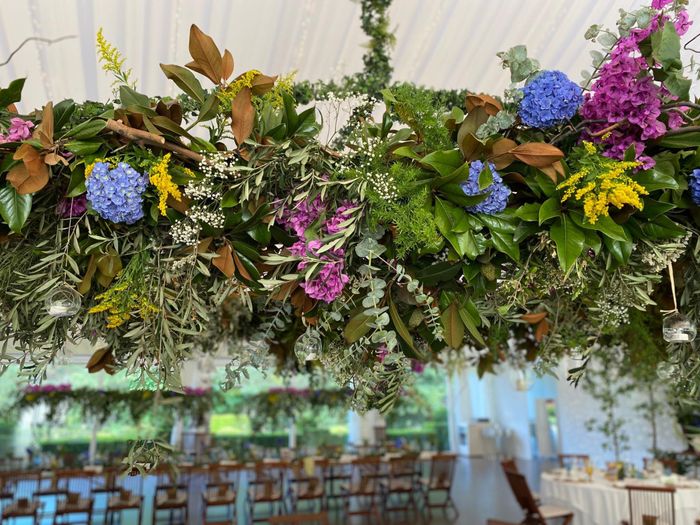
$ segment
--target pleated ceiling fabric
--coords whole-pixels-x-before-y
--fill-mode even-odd
[[[49,46],[31,41],[6,66],[0,67],[0,86],[17,77],[27,76],[22,109],[27,111],[48,101],[66,98],[102,100],[109,96],[111,79],[100,70],[95,52],[95,34],[101,26],[107,39],[121,50],[134,73],[140,91],[150,94],[175,94],[174,84],[167,81],[157,65],[161,62],[183,64],[188,60],[187,42],[189,25],[194,22],[214,37],[218,44],[233,51],[236,73],[255,68],[269,74],[296,72],[299,79],[330,79],[361,70],[365,38],[360,26],[360,4],[347,0],[4,0],[0,5],[0,62],[28,36],[52,38],[75,34],[77,38]],[[581,70],[590,68],[588,51],[596,47],[583,39],[583,33],[593,22],[613,26],[620,8],[630,10],[646,3],[639,0],[394,0],[389,15],[398,40],[393,52],[394,78],[440,88],[468,88],[480,92],[501,93],[508,84],[508,73],[502,70],[495,54],[517,44],[527,44],[531,56],[538,58],[545,69],[561,69],[578,82]],[[700,31],[700,0],[691,0],[689,10],[696,22],[687,39]]]

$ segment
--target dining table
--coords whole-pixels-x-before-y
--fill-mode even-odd
[[[620,525],[623,520],[629,521],[629,495],[626,489],[628,485],[638,486],[642,485],[672,487],[676,489],[674,496],[675,525],[694,525],[700,517],[700,482],[679,476],[673,476],[669,478],[640,479],[634,478],[619,480],[609,480],[599,472],[589,477],[585,475],[575,475],[565,472],[546,472],[541,475],[540,496],[542,503],[570,509],[574,512],[574,525]]]

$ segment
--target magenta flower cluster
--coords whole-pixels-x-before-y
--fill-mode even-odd
[[[301,286],[309,297],[329,303],[341,295],[345,286],[349,281],[349,277],[344,272],[344,249],[335,249],[318,254],[323,244],[320,240],[306,240],[306,231],[327,215],[327,208],[319,195],[315,199],[302,201],[293,208],[284,211],[279,222],[294,234],[298,239],[290,248],[291,254],[302,259],[296,269],[300,271],[308,267],[311,258],[322,261],[323,265],[314,277],[302,283]],[[342,231],[341,224],[349,218],[349,213],[354,205],[347,201],[337,208],[333,214],[320,225],[320,232],[331,235]]]
[[[633,29],[628,36],[621,38],[611,52],[610,59],[600,69],[599,76],[591,87],[591,91],[585,94],[581,114],[585,119],[601,121],[590,125],[592,134],[614,127],[610,132],[599,136],[591,135],[589,139],[604,145],[606,156],[623,160],[627,148],[633,147],[636,157],[646,170],[654,165],[654,160],[644,154],[646,141],[653,140],[665,134],[668,128],[674,129],[684,124],[680,113],[670,112],[667,124],[661,120],[663,103],[674,98],[664,86],[655,82],[645,58],[640,54],[639,44],[652,33],[660,29],[669,17],[659,12],[646,29]],[[690,24],[686,11],[681,11],[674,22],[677,32],[682,35],[688,30]],[[655,4],[661,10],[668,2],[658,0]]]
[[[57,384],[55,385],[49,384],[45,385],[28,385],[25,389],[25,393],[39,393],[43,394],[59,392],[68,392],[72,391],[72,386],[69,384]]]
[[[87,210],[87,198],[85,194],[72,198],[67,197],[60,200],[57,206],[57,214],[63,218],[68,218],[82,216]]]
[[[35,126],[32,122],[23,120],[23,119],[15,117],[10,120],[10,125],[8,129],[8,133],[5,135],[0,134],[0,143],[11,142],[18,142],[26,140],[31,137],[31,129]]]
[[[202,397],[210,394],[211,390],[210,388],[196,387],[183,387],[183,392],[185,396]]]
[[[273,387],[268,390],[268,394],[272,394],[274,395],[278,394],[282,394],[301,397],[307,397],[311,394],[310,390],[306,388],[286,387]]]

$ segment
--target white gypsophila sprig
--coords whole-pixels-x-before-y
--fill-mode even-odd
[[[194,205],[187,210],[186,214],[192,221],[206,224],[214,228],[223,228],[225,221],[225,215],[219,210],[211,210],[199,205]]]
[[[199,236],[201,229],[198,224],[195,223],[188,219],[184,219],[173,224],[170,229],[170,234],[175,243],[187,245],[191,246],[196,244],[199,240]]]

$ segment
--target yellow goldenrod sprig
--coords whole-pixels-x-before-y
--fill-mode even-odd
[[[134,88],[136,83],[131,79],[132,69],[124,69],[125,59],[117,48],[108,42],[104,36],[102,27],[100,27],[97,33],[96,38],[98,58],[102,66],[103,71],[114,74],[115,80],[112,84],[113,86],[124,85]]]
[[[151,183],[157,190],[159,198],[159,208],[161,215],[166,216],[166,205],[168,197],[171,196],[178,201],[181,201],[182,195],[177,185],[173,181],[168,169],[171,154],[169,153],[162,157],[159,161],[152,166],[149,179]]]
[[[627,173],[641,166],[641,162],[633,161],[620,161],[600,155],[592,143],[584,141],[583,146],[578,152],[579,169],[556,187],[560,190],[565,190],[561,198],[562,203],[571,198],[582,203],[585,217],[592,224],[596,223],[601,216],[609,216],[609,206],[614,206],[619,209],[626,205],[631,206],[639,210],[643,209],[642,196],[648,195],[648,191],[638,183]]]

